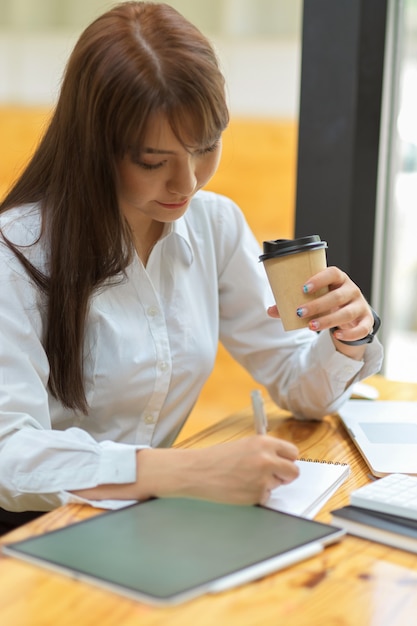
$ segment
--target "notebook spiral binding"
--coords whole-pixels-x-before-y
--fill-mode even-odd
[[[299,460],[307,462],[311,462],[318,463],[328,464],[346,466],[348,465],[348,463],[336,461],[331,461],[323,459],[315,459],[308,457],[301,457]]]

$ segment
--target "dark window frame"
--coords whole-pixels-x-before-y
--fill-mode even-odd
[[[295,236],[318,234],[328,242],[328,264],[340,266],[358,284],[369,301],[371,297],[377,191],[377,184],[387,6],[387,0],[303,0],[302,53],[295,217]]]

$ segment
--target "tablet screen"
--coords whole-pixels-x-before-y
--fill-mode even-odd
[[[210,590],[210,584],[226,576],[313,542],[327,543],[338,538],[342,531],[328,525],[278,512],[258,506],[242,506],[213,503],[195,499],[168,498],[156,499],[107,513],[62,529],[6,546],[4,550],[8,554],[43,564],[111,588],[126,595],[159,604],[170,603]]]

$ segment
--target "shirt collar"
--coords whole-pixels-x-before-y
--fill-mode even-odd
[[[182,216],[181,218],[165,225],[161,240],[167,240],[172,237],[178,242],[178,246],[177,251],[180,255],[182,260],[186,265],[190,266],[194,259],[194,255],[185,216]]]

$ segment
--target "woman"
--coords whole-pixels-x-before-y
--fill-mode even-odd
[[[182,495],[235,503],[263,503],[273,488],[297,477],[297,447],[277,438],[256,435],[236,442],[199,450],[169,449],[186,420],[215,361],[218,337],[235,358],[267,389],[275,402],[301,418],[317,418],[336,410],[349,395],[350,384],[380,370],[382,349],[378,342],[347,345],[368,335],[374,323],[373,315],[358,287],[339,269],[331,267],[311,278],[307,287],[312,293],[326,285],[331,290],[299,313],[311,318],[310,329],[284,333],[276,307],[269,307],[272,297],[262,265],[257,262],[260,250],[239,209],[227,198],[201,191],[215,171],[221,154],[221,136],[229,121],[222,78],[214,52],[206,38],[171,7],[161,4],[134,2],[120,4],[96,20],[82,34],[70,58],[54,115],[33,158],[2,204],[0,256],[0,350],[2,383],[0,397],[0,506],[14,525],[25,519],[18,512],[44,512],[67,502],[98,501],[104,508],[154,496]]]

